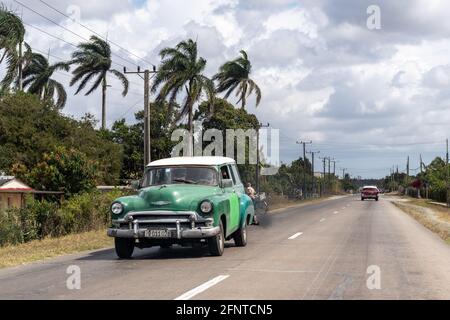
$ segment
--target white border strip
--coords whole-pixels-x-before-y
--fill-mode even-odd
[[[189,300],[195,296],[203,292],[217,284],[221,282],[229,277],[229,275],[221,275],[193,289],[174,299],[175,300]]]

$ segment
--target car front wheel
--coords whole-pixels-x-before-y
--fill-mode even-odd
[[[248,223],[244,222],[243,226],[237,231],[233,238],[236,246],[239,247],[245,247],[247,244],[247,224]]]
[[[132,256],[134,251],[135,243],[135,239],[121,238],[115,238],[115,250],[118,257],[122,259],[130,259]]]
[[[219,223],[220,230],[219,234],[214,237],[209,239],[208,242],[209,251],[212,256],[222,256],[224,251],[225,243],[224,229],[223,226],[222,222]]]

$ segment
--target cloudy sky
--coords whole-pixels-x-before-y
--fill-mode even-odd
[[[256,110],[252,99],[248,108],[262,120],[281,130],[281,161],[288,162],[299,157],[300,147],[295,141],[301,139],[314,141],[312,149],[321,151],[321,156],[331,156],[338,159],[337,168],[346,167],[353,176],[378,177],[389,174],[389,168],[397,164],[400,170],[405,170],[407,155],[411,156],[412,170],[419,168],[419,154],[428,162],[436,156],[445,156],[445,138],[450,136],[450,2],[443,0],[370,0],[296,0],[46,0],[3,1],[22,15],[27,27],[27,40],[34,50],[51,54],[50,60],[68,59],[74,48],[70,44],[77,44],[92,33],[75,22],[80,22],[126,50],[113,45],[115,68],[159,65],[158,51],[189,37],[198,40],[200,55],[208,60],[207,75],[212,76],[223,62],[236,57],[240,49],[247,50],[253,64],[253,77],[263,91],[263,102]],[[112,87],[108,95],[108,125],[123,117],[131,121],[143,104],[142,81],[139,77],[131,76],[131,93],[125,98],[121,98],[119,82],[111,81]],[[88,97],[72,95],[73,90],[69,88],[69,100],[64,112],[79,118],[87,112],[100,116],[100,91]],[[367,9],[373,3],[381,8],[381,30],[367,29]],[[68,86],[70,75],[58,73],[54,76]],[[46,3],[67,15],[70,19],[50,8]],[[66,30],[52,22],[60,24],[72,32]]]

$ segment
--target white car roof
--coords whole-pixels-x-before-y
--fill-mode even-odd
[[[225,157],[175,157],[173,158],[169,158],[155,161],[150,163],[148,166],[149,167],[174,166],[185,165],[213,166],[225,164],[234,164],[236,163],[234,159]]]
[[[376,186],[365,186],[362,188],[373,188],[378,189],[378,187]]]

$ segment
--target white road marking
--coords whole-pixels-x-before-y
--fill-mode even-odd
[[[205,291],[215,285],[221,282],[229,277],[229,275],[221,275],[193,289],[174,299],[175,300],[188,300],[201,293]]]
[[[323,217],[320,221],[321,222],[323,222],[327,219],[324,218]]]
[[[297,233],[287,239],[291,240],[295,239],[303,234],[304,233],[301,232]]]
[[[339,213],[339,211],[335,211],[332,213],[337,214]]]

